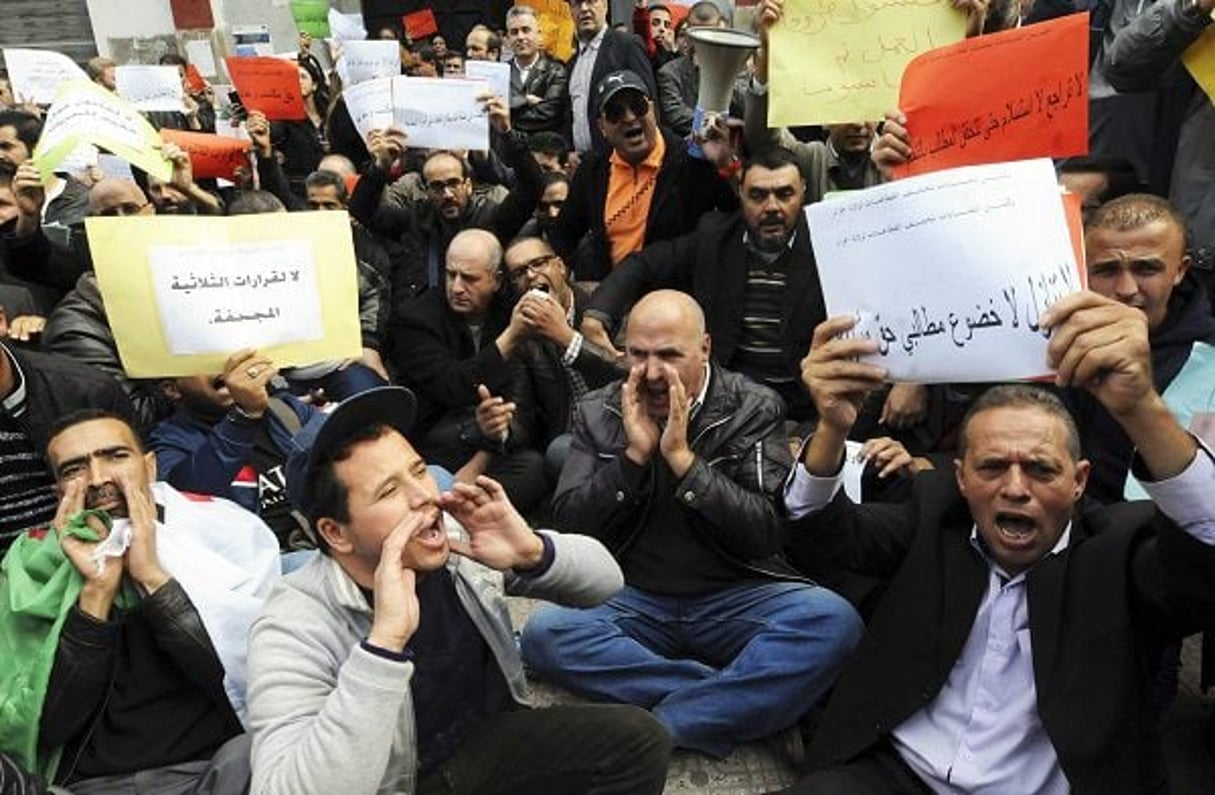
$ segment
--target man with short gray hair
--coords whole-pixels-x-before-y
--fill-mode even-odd
[[[511,88],[510,104],[511,122],[516,128],[530,135],[535,132],[560,130],[563,122],[563,99],[566,89],[566,73],[563,65],[547,56],[541,49],[539,21],[533,8],[525,5],[515,5],[506,13],[506,36],[514,55],[510,62]]]

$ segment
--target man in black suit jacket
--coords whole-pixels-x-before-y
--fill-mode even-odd
[[[876,352],[872,341],[844,337],[854,319],[836,316],[818,327],[802,373],[820,414],[819,426],[786,487],[792,558],[802,566],[821,565],[824,548],[835,550],[842,566],[891,579],[866,636],[838,683],[810,750],[810,764],[823,768],[788,791],[799,793],[950,792],[1135,793],[1166,790],[1151,685],[1166,641],[1215,623],[1215,456],[1177,423],[1152,383],[1147,324],[1142,312],[1089,291],[1063,297],[1042,316],[1042,325],[1052,332],[1047,354],[1058,385],[1086,389],[1115,417],[1137,448],[1136,470],[1154,502],[1122,503],[1081,514],[1077,512],[1091,465],[1080,458],[1079,434],[1059,399],[1030,385],[996,386],[977,401],[963,423],[954,478],[921,477],[907,505],[854,505],[836,491],[846,436],[867,393],[882,382],[884,370],[856,358]]]
[[[567,88],[565,68],[562,64],[547,57],[539,48],[540,41],[539,24],[534,10],[527,6],[513,6],[506,15],[506,32],[514,57],[509,61],[511,86],[510,107],[512,126],[528,134],[543,131],[559,131],[564,123],[564,101]]]
[[[588,339],[603,347],[611,344],[609,334],[643,293],[660,288],[676,288],[691,293],[704,309],[716,360],[728,369],[739,372],[777,391],[786,403],[790,419],[810,419],[813,407],[800,377],[800,360],[809,346],[814,327],[827,317],[820,282],[802,204],[806,186],[794,158],[784,150],[771,150],[747,161],[743,167],[740,212],[704,214],[693,232],[649,245],[625,259],[601,282],[585,312],[581,330]]]
[[[571,0],[571,12],[574,17],[577,36],[577,53],[570,62],[566,104],[567,122],[573,147],[578,152],[602,151],[606,145],[604,136],[597,123],[601,109],[594,96],[594,89],[606,75],[621,70],[632,70],[645,82],[650,97],[657,96],[657,88],[643,40],[633,34],[611,29],[607,24],[607,0]]]
[[[416,424],[419,451],[430,461],[469,478],[484,471],[499,481],[515,505],[526,511],[535,506],[550,487],[544,477],[542,457],[529,447],[528,424],[521,419],[530,409],[514,400],[519,390],[516,383],[524,371],[507,360],[523,332],[520,318],[513,318],[500,275],[502,248],[494,234],[480,229],[466,229],[456,234],[445,253],[444,290],[430,290],[408,303],[404,311],[392,319],[394,337],[401,342],[393,351],[393,363],[400,382],[413,390],[418,402]]]

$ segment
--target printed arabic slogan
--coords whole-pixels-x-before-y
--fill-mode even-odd
[[[245,108],[251,111],[260,111],[270,120],[294,120],[307,118],[299,82],[299,68],[295,62],[273,57],[255,57],[229,57],[225,59],[229,74]]]
[[[159,132],[164,140],[175,143],[189,155],[194,179],[215,178],[234,180],[236,169],[249,166],[248,153],[251,144],[245,140],[204,133],[165,129]]]
[[[913,57],[964,38],[966,17],[947,0],[787,0],[783,20],[771,29],[769,65],[770,88],[769,121],[770,126],[841,123],[880,119],[886,111],[896,107],[902,73]]]
[[[100,287],[125,371],[133,377],[165,377],[220,372],[227,357],[238,349],[255,347],[272,357],[279,366],[299,366],[327,360],[357,357],[361,351],[356,272],[348,215],[337,212],[307,212],[277,216],[270,226],[264,217],[89,217],[86,227]]]
[[[42,134],[33,153],[35,163],[44,181],[84,144],[90,144],[109,151],[161,180],[169,181],[173,167],[159,152],[160,137],[152,126],[130,103],[88,80],[67,82],[62,85],[44,121]]]
[[[1088,152],[1088,79],[1089,25],[1087,12],[1004,32],[968,39],[915,57],[904,72],[898,105],[907,117],[913,155],[911,161],[895,170],[896,178],[959,166],[1048,156],[1064,157]]]
[[[950,169],[850,193],[806,209],[828,314],[851,314],[859,319],[853,333],[878,341],[879,348],[871,362],[888,369],[890,380],[924,383],[993,381],[1036,378],[1049,374],[1046,362],[1047,333],[1038,325],[1041,313],[1061,296],[1085,288],[1082,271],[1076,260],[1051,160],[1044,159]]]

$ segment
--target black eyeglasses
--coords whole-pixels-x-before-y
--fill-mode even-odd
[[[534,258],[526,262],[515,268],[508,268],[508,276],[511,281],[516,282],[521,280],[527,276],[530,272],[538,272],[551,262],[557,258],[555,254],[550,254]]]
[[[648,112],[650,99],[635,91],[621,91],[609,99],[602,111],[603,118],[610,123],[619,123],[624,117],[626,110],[631,111],[632,115],[638,118],[642,117]]]
[[[459,189],[465,182],[465,178],[453,178],[443,181],[437,180],[426,183],[426,187],[429,192],[440,196],[450,190],[453,192]]]

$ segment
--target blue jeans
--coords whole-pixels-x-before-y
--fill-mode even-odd
[[[654,594],[628,586],[602,605],[588,609],[548,607],[535,612],[523,630],[521,644],[523,659],[536,675],[589,699],[630,703],[649,708],[671,733],[677,746],[724,758],[737,744],[769,736],[796,723],[827,691],[864,631],[860,617],[848,602],[828,589],[791,582],[747,582],[706,594],[684,597]]]

